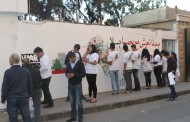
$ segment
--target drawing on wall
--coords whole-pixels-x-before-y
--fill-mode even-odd
[[[25,58],[26,58],[30,59],[31,65],[34,67],[39,69],[40,67],[40,61],[36,55],[32,53],[28,54],[21,54],[21,61]]]

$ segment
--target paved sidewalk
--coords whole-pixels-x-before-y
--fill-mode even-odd
[[[167,87],[159,89],[157,88],[153,88],[149,90],[143,89],[141,91],[137,92],[129,93],[131,94],[122,93],[118,95],[111,95],[111,92],[102,93],[98,94],[98,99],[97,97],[98,102],[96,103],[91,103],[83,102],[85,114],[103,111],[117,108],[122,107],[124,107],[137,104],[159,100],[168,98],[169,97],[170,89]],[[43,121],[50,121],[55,119],[66,118],[70,116],[70,104],[69,102],[65,102],[65,99],[56,99],[58,100],[54,100],[55,107],[50,109],[43,109],[42,107],[42,117]],[[180,95],[189,94],[190,92],[190,83],[186,83],[184,82],[182,83],[177,83],[175,86],[179,97],[175,100],[179,99]],[[1,111],[0,116],[0,122],[7,122],[8,120],[8,118],[7,113],[2,113]]]

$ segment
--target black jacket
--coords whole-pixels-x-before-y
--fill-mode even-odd
[[[65,59],[65,63],[66,67],[69,62],[69,60],[68,56],[69,52],[73,52],[74,51],[69,51],[66,56]],[[80,59],[81,62],[82,60],[82,58],[80,52],[78,52]]]
[[[167,73],[174,71],[174,74],[177,68],[177,63],[173,58],[169,58],[167,62]]]
[[[85,77],[85,69],[84,65],[82,61],[78,60],[74,67],[73,66],[73,70],[70,63],[68,63],[66,72],[66,76],[67,78],[67,74],[70,73],[74,73],[74,77],[69,79],[68,78],[69,83],[71,83],[73,85],[81,84],[82,78]]]
[[[2,90],[1,101],[3,104],[7,99],[14,98],[27,98],[31,97],[32,87],[32,81],[31,76],[29,72],[26,68],[23,68],[19,65],[13,65],[10,69],[6,70],[4,74],[3,82],[1,92]]]
[[[30,72],[33,84],[33,90],[40,89],[41,89],[41,75],[39,70],[38,69],[31,66],[27,66],[29,67],[26,67],[29,71]]]

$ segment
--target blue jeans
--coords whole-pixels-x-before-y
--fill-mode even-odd
[[[177,93],[176,93],[174,85],[169,85],[171,92],[170,98],[174,98],[174,100],[176,96],[177,98]]]
[[[23,122],[32,122],[30,115],[29,106],[29,102],[28,98],[16,98],[14,99],[7,99],[7,110],[9,117],[10,122],[18,122],[18,110],[20,110],[22,116]]]
[[[76,119],[77,119],[77,105],[78,107],[78,120],[79,122],[83,122],[83,111],[82,96],[81,98],[82,94],[82,84],[72,85],[74,84],[69,84],[69,89],[68,87],[69,91],[69,96],[71,104],[71,118]]]
[[[41,103],[41,99],[42,93],[41,89],[35,89],[37,90],[33,90],[32,95],[33,104],[34,108],[34,122],[41,122],[41,107],[40,109]]]
[[[132,71],[134,79],[135,88],[136,90],[140,90],[140,84],[138,76],[138,69],[132,69]]]
[[[114,71],[110,71],[110,75],[112,88],[113,93],[115,94],[119,92],[119,79],[118,72],[120,71],[116,70]]]

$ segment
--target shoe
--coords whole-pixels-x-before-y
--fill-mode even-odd
[[[174,98],[170,98],[166,101],[174,101],[176,99]]]
[[[49,104],[47,102],[43,101],[42,100],[41,104]]]
[[[66,102],[69,102],[70,101],[69,97],[67,97]]]
[[[86,101],[87,102],[91,101],[91,98],[87,98]]]
[[[146,87],[146,89],[149,89],[149,87]]]
[[[52,104],[50,104],[42,107],[47,108],[51,108],[55,106]]]
[[[112,95],[116,95],[116,93],[112,93]]]
[[[136,87],[135,89],[131,90],[133,91],[137,91]]]
[[[82,100],[86,100],[87,98],[83,96],[82,95]]]
[[[96,100],[90,100],[90,103],[96,103],[98,101]]]
[[[65,121],[67,122],[72,122],[77,120],[75,119],[71,118],[67,120]]]

